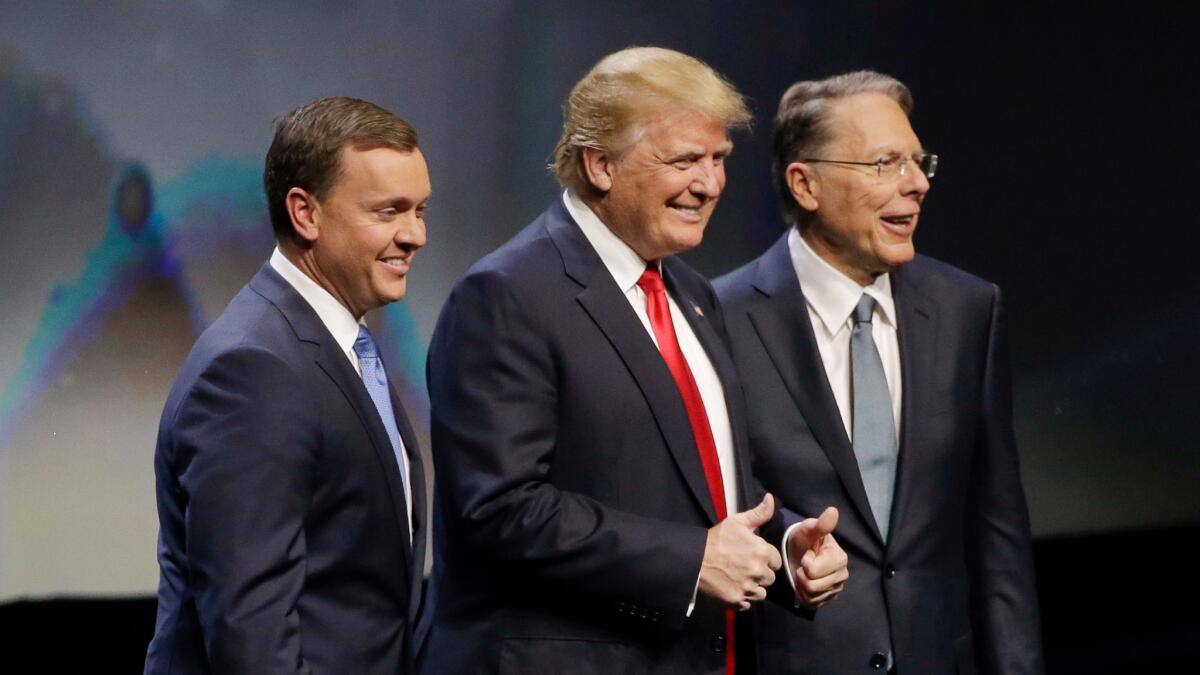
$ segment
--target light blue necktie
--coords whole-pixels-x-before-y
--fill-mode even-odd
[[[892,403],[882,363],[872,335],[872,316],[876,301],[864,293],[854,310],[854,323],[851,339],[851,356],[853,415],[852,420],[853,448],[870,505],[883,540],[887,541],[892,503],[898,450]]]
[[[381,418],[395,455],[405,493],[406,509],[410,502],[409,488],[403,444],[399,434],[394,411],[391,401],[387,376],[380,358],[376,344],[365,325],[360,325],[359,334],[353,346],[354,351],[358,358],[363,382]]]

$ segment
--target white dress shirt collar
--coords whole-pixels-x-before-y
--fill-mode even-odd
[[[569,190],[564,190],[562,200],[568,212],[578,225],[586,238],[595,250],[623,293],[627,292],[636,284],[646,269],[648,263],[639,256],[634,250],[607,227],[592,210],[577,194]]]
[[[799,233],[797,228],[792,227],[788,235],[788,246],[794,269],[805,297],[830,336],[835,335],[847,323],[863,293],[870,295],[875,301],[884,321],[892,328],[896,327],[895,308],[890,281],[890,275],[886,273],[877,277],[871,285],[863,287],[818,256]]]
[[[335,342],[357,368],[357,360],[353,355],[353,346],[358,335],[360,322],[355,319],[348,309],[323,288],[298,268],[276,247],[272,254],[269,264],[277,272],[308,302],[332,336]]]

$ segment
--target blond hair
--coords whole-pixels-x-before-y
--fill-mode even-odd
[[[723,77],[702,61],[673,50],[656,47],[630,47],[609,55],[598,62],[574,87],[563,105],[563,129],[555,150],[552,168],[559,183],[581,194],[591,188],[582,161],[583,148],[617,150],[637,140],[640,124],[656,113],[679,110],[695,110],[722,121],[727,129],[748,127],[752,118],[744,97]]]

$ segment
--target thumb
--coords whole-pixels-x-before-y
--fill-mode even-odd
[[[753,508],[737,514],[751,529],[759,528],[769,522],[773,516],[775,508],[773,495],[767,492],[759,504]]]
[[[800,523],[799,528],[803,532],[810,542],[818,542],[820,538],[833,532],[836,527],[839,515],[837,509],[831,506],[826,508],[818,518],[808,518]]]

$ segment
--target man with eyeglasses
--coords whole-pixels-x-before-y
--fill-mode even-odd
[[[759,664],[762,673],[842,673],[876,670],[905,675],[947,673],[1037,673],[1043,671],[1029,522],[1012,426],[1011,391],[999,288],[937,260],[915,255],[912,238],[938,159],[924,150],[908,120],[913,98],[905,85],[886,75],[862,71],[794,84],[783,96],[775,122],[774,173],[790,228],[764,255],[715,282],[747,398],[755,473],[784,506],[802,515],[834,504],[840,511],[838,539],[849,555],[851,575],[840,600],[802,618],[764,603]]]

